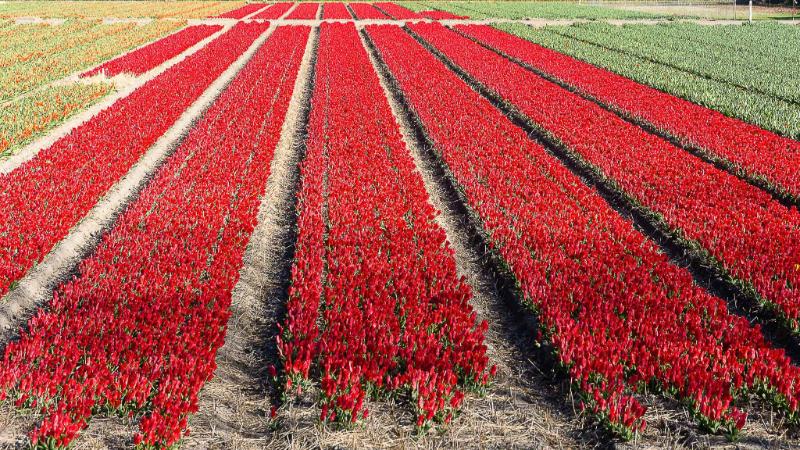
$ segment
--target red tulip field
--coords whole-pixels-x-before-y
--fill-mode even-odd
[[[493,6],[486,2],[98,2],[94,5],[0,2],[0,65],[6,99],[0,106],[0,439],[0,448],[66,449],[71,448],[465,448],[722,447],[797,448],[800,443],[800,148],[794,129],[796,99],[777,83],[793,83],[798,74],[771,68],[777,54],[789,64],[800,54],[800,31],[791,25],[673,19],[640,11],[565,3]],[[630,39],[649,49],[648,31],[687,43],[693,54],[643,56]],[[713,71],[720,43],[750,63]]]

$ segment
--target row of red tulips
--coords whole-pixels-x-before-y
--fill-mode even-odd
[[[282,17],[290,10],[294,3],[288,2],[281,2],[272,5],[268,7],[254,16],[253,15],[253,19],[262,19],[271,20],[278,19]]]
[[[287,17],[287,19],[296,20],[312,20],[317,18],[320,4],[316,3],[300,3],[296,5],[296,6]]]
[[[140,75],[156,67],[178,55],[197,43],[222,29],[220,25],[196,25],[185,29],[156,41],[139,49],[109,61],[81,75],[81,77],[90,77],[101,73],[108,77],[112,77],[124,73]]]
[[[305,159],[301,167],[298,234],[287,313],[279,342],[289,392],[310,380],[319,381],[323,396],[321,419],[353,422],[368,412],[362,407],[368,392],[390,395],[400,390],[412,393],[419,427],[433,421],[447,421],[462,402],[465,387],[486,385],[491,372],[483,340],[486,322],[477,323],[470,303],[470,287],[457,275],[454,256],[428,197],[369,59],[353,24],[322,24]]]
[[[323,19],[352,19],[353,17],[347,8],[344,3],[338,3],[332,2],[330,3],[325,3],[323,6],[323,11],[322,15]]]
[[[490,245],[501,255],[530,305],[538,312],[544,333],[583,396],[584,405],[624,436],[644,426],[644,408],[635,396],[639,389],[653,390],[687,401],[699,422],[712,430],[735,434],[745,423],[746,413],[740,410],[752,392],[766,394],[791,417],[796,417],[800,392],[800,372],[783,353],[767,344],[758,327],[751,327],[745,319],[729,314],[723,301],[695,286],[689,273],[674,266],[658,248],[617,214],[601,197],[554,158],[399,27],[391,26],[368,26],[368,32],[399,87],[454,180],[489,235]],[[471,48],[443,27],[427,25],[413,28],[449,54],[459,50],[499,73],[505,73],[501,63],[480,58]]]
[[[764,178],[774,189],[800,201],[800,171],[796,170],[800,163],[800,143],[765,130],[626,78],[488,26],[478,25],[458,25],[456,29],[528,65],[564,82],[603,103],[613,107],[636,119],[662,130],[686,144],[700,148],[712,156],[726,161],[752,178]]]
[[[354,2],[348,4],[354,13],[357,19],[389,19],[389,17],[370,3],[358,3]]]
[[[640,205],[658,216],[692,246],[697,245],[706,250],[733,279],[751,284],[767,306],[776,309],[793,330],[800,330],[800,272],[797,268],[800,243],[800,215],[796,209],[783,206],[764,191],[686,152],[663,139],[648,133],[588,100],[536,75],[472,41],[438,24],[416,24],[411,28],[482,84],[496,93],[547,133],[596,169],[602,177],[613,183]]]
[[[104,237],[95,253],[81,263],[78,275],[57,289],[49,308],[33,318],[19,340],[8,345],[0,369],[0,396],[13,399],[18,407],[37,408],[45,418],[31,436],[33,444],[66,446],[96,413],[112,413],[139,419],[140,432],[133,441],[141,447],[166,447],[177,441],[187,429],[187,415],[197,410],[197,393],[214,372],[216,350],[223,344],[233,289],[248,240],[254,227],[262,193],[309,34],[308,27],[281,27],[272,35],[226,89],[142,193]],[[249,26],[247,32],[263,32],[267,26]],[[235,33],[236,39],[246,40],[246,35]]]
[[[29,161],[10,173],[0,176],[0,296],[4,295],[27,270],[43,258],[131,167],[230,64],[238,58],[265,29],[265,25],[241,23],[205,47],[99,113]]]
[[[400,20],[415,19],[423,19],[423,16],[403,6],[390,2],[377,2],[373,4],[379,8],[394,19]]]

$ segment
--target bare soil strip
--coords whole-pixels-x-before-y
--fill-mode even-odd
[[[154,20],[153,18],[125,18],[107,17],[103,19],[103,24],[131,23],[134,23],[140,26],[146,25]]]
[[[294,252],[296,217],[296,193],[299,182],[299,164],[304,154],[305,139],[311,96],[318,32],[315,27],[309,37],[281,134],[270,169],[271,173],[264,191],[258,215],[258,224],[250,238],[245,254],[239,280],[232,294],[231,315],[224,344],[217,353],[215,376],[200,391],[199,412],[190,418],[191,435],[187,439],[188,446],[207,448],[262,448],[276,441],[269,416],[271,404],[276,400],[269,384],[268,366],[277,364],[278,356],[276,344],[277,326],[283,316]]]
[[[120,181],[115,184],[98,203],[42,261],[28,272],[19,282],[17,287],[0,300],[0,349],[16,335],[18,329],[44,304],[51,298],[53,289],[72,274],[81,260],[93,251],[103,234],[112,226],[116,218],[137,196],[166,158],[170,156],[206,110],[221,93],[271,33],[274,26],[255,41],[181,116],[178,120],[147,152]]]
[[[228,30],[231,26],[227,26],[202,40],[174,58],[138,77],[115,77],[110,79],[99,76],[86,80],[79,79],[79,75],[106,62],[101,62],[94,66],[80,70],[60,80],[56,80],[52,84],[67,84],[77,82],[90,82],[97,79],[108,80],[113,80],[120,90],[108,96],[104,99],[59,125],[43,137],[32,142],[7,159],[0,161],[0,174],[6,174],[33,158],[42,150],[49,147],[79,126],[88,121],[101,111],[109,107],[119,100],[129,95],[146,83],[198,51],[210,42]],[[150,41],[116,57],[120,57],[148,45],[154,41]]]
[[[63,18],[52,18],[30,17],[18,17],[14,19],[15,24],[47,24],[52,26],[56,26],[61,25],[66,22],[67,19]]]

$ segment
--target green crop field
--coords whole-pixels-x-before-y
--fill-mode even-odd
[[[657,15],[646,12],[629,11],[622,9],[609,8],[604,6],[582,5],[571,2],[489,2],[485,1],[465,2],[443,2],[436,1],[432,2],[411,2],[416,9],[433,9],[445,11],[475,19],[499,18],[516,19],[538,18],[547,19],[626,19],[657,18]]]
[[[498,27],[545,46],[578,58],[667,92],[788,136],[800,137],[800,95],[796,87],[800,77],[796,69],[800,60],[800,28],[779,24],[761,23],[750,26],[733,25],[708,26],[686,23],[659,25],[631,25],[617,26],[599,23],[535,28],[520,24],[503,24]]]

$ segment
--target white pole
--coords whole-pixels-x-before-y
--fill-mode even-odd
[[[749,0],[749,23],[753,24],[752,23],[752,13],[753,1],[751,0]]]

